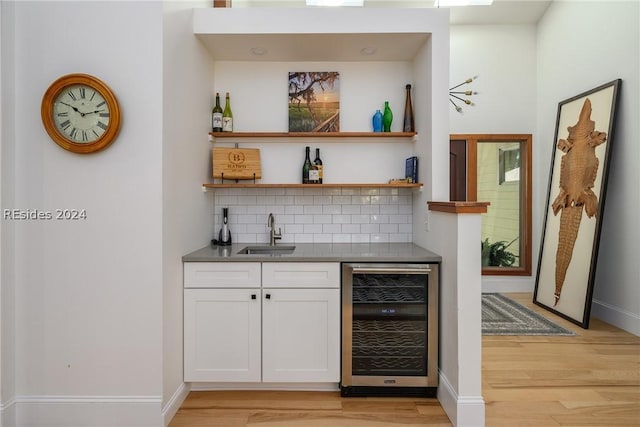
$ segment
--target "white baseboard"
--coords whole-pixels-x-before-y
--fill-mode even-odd
[[[239,383],[235,382],[219,383],[195,382],[191,384],[191,391],[236,390],[273,390],[296,391],[338,391],[339,387],[338,383]]]
[[[163,427],[161,412],[161,397],[157,396],[16,396],[15,401],[15,427],[57,427],[61,426],[70,427]]]
[[[533,292],[535,286],[530,279],[526,280],[519,280],[512,277],[506,280],[502,277],[498,279],[488,279],[485,277],[482,281],[482,293],[498,293],[521,292]]]
[[[162,411],[162,415],[164,426],[167,427],[173,418],[188,395],[190,390],[190,384],[182,383],[174,393],[170,399],[164,407]]]
[[[617,327],[635,335],[640,337],[640,316],[620,308],[595,299],[592,299],[591,316],[599,319],[607,323]]]
[[[485,427],[485,403],[482,396],[459,396],[445,376],[440,371],[439,376],[438,399],[453,425],[457,427]]]
[[[12,398],[8,401],[0,404],[0,427],[12,427],[16,426],[16,408],[15,399]]]

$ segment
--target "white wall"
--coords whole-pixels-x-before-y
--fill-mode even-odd
[[[18,425],[74,425],[119,424],[137,419],[140,424],[159,424],[162,387],[162,78],[162,5],[158,2],[43,2],[15,2],[15,51],[1,54],[15,69],[15,102],[3,91],[3,106],[7,100],[14,109],[15,140],[2,139],[3,151],[15,151],[15,177],[3,170],[2,180],[12,180],[15,197],[7,208],[49,211],[67,208],[87,209],[86,221],[15,221],[15,308],[16,404]],[[41,98],[48,85],[60,75],[79,71],[97,76],[109,84],[120,101],[123,117],[121,132],[115,143],[104,151],[90,155],[78,155],[65,151],[52,142],[44,130],[39,115]]]
[[[639,97],[639,6],[637,1],[609,2],[571,1],[555,1],[537,26],[451,26],[451,85],[457,84],[470,76],[479,75],[472,84],[464,86],[479,93],[473,97],[475,106],[464,106],[462,115],[450,107],[451,133],[532,133],[533,139],[532,248],[533,274],[529,277],[505,276],[483,276],[483,292],[533,290],[541,235],[558,103],[577,94],[618,78],[623,79],[617,126],[612,155],[598,263],[592,315],[638,334],[640,317],[639,273],[633,269],[632,256],[638,252],[638,220],[636,214],[640,197],[638,171],[639,149],[634,142],[638,133]]]
[[[15,289],[15,258],[14,253],[15,227],[12,222],[0,220],[0,385],[0,426],[10,426],[15,424],[15,408],[13,404],[15,397],[15,311],[14,307]],[[14,163],[15,147],[14,109],[10,107],[15,99],[13,61],[7,60],[14,55],[14,3],[0,2],[0,101],[0,160],[0,208],[13,205],[15,194],[13,187],[15,180],[15,167]]]
[[[201,184],[206,181],[210,168],[208,160],[211,146],[206,134],[210,131],[210,113],[213,96],[212,88],[214,75],[212,59],[201,43],[192,34],[192,7],[210,6],[210,1],[164,2],[163,73],[163,118],[162,122],[163,142],[162,188],[163,192],[162,218],[163,222],[163,358],[163,416],[166,424],[178,409],[188,390],[182,381],[182,336],[182,255],[206,245],[210,241],[213,230],[212,209],[212,195],[201,192]]]
[[[533,134],[533,147],[545,143],[537,139],[536,131],[536,27],[532,25],[460,25],[451,27],[451,62],[450,77],[451,87],[471,77],[478,76],[472,83],[461,86],[458,90],[472,90],[476,92],[471,98],[475,105],[468,106],[454,100],[463,109],[460,114],[449,104],[449,112],[451,133],[470,133],[483,134],[500,133]],[[484,292],[517,291],[533,291],[536,274],[532,276],[482,276],[482,288]],[[534,197],[532,201],[533,217],[532,245],[534,265],[539,244],[539,219],[544,210],[544,203]],[[534,183],[540,177],[533,175]],[[534,152],[533,161],[538,161]]]
[[[552,3],[539,25],[537,53],[538,71],[538,129],[542,144],[534,144],[534,194],[539,201],[546,201],[548,180],[558,103],[620,77],[622,82],[615,134],[611,144],[611,157],[596,274],[592,315],[640,335],[640,274],[636,264],[640,247],[640,222],[638,214],[640,199],[640,148],[638,144],[640,108],[640,5],[637,1],[557,2]]]

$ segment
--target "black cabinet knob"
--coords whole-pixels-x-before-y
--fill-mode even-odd
[[[254,300],[258,297],[257,296],[256,294],[252,294],[251,297],[252,300]]]
[[[269,294],[267,294],[265,295],[266,299],[271,299],[271,295]]]

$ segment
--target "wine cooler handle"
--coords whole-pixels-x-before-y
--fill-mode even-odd
[[[353,267],[353,274],[373,274],[384,273],[407,274],[423,274],[431,272],[431,268],[427,267],[423,268],[403,268],[381,267],[382,268],[368,267],[364,268],[358,267]]]

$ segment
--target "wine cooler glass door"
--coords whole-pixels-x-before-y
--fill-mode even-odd
[[[343,287],[343,384],[350,385],[409,386],[426,386],[430,382],[427,378],[437,372],[437,313],[433,314],[437,309],[437,266],[423,264],[401,265],[392,264],[383,265],[348,264]]]

